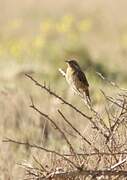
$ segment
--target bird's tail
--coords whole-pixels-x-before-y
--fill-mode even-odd
[[[90,109],[92,107],[91,100],[89,92],[89,91],[88,87],[86,90],[85,88],[85,94],[84,95],[88,105],[89,105]]]

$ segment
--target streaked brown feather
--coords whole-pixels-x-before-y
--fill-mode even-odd
[[[82,96],[84,99],[86,95],[86,97],[87,102],[90,106],[91,101],[89,93],[89,84],[85,75],[82,71],[79,65],[76,64],[78,63],[74,61],[70,61],[70,63],[68,63],[68,66],[66,74],[66,78],[68,82],[72,87],[75,90],[81,95],[82,95]]]

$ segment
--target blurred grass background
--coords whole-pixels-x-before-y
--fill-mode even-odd
[[[75,104],[84,111],[84,106],[79,97],[73,95],[64,79],[58,72],[58,68],[66,69],[65,60],[71,58],[77,58],[84,71],[89,79],[91,95],[95,105],[99,109],[104,102],[99,90],[101,87],[111,94],[115,91],[105,83],[99,79],[95,72],[98,71],[110,79],[116,82],[126,88],[127,74],[127,10],[127,0],[114,0],[110,1],[100,0],[78,1],[74,0],[62,0],[59,2],[56,0],[24,0],[20,1],[12,0],[0,0],[0,75],[0,94],[1,92],[0,105],[1,126],[0,130],[1,144],[0,179],[16,179],[22,176],[23,172],[15,163],[24,159],[32,160],[28,149],[3,144],[1,140],[5,137],[10,137],[34,141],[36,143],[42,143],[43,125],[44,120],[29,109],[30,100],[29,95],[33,96],[36,103],[46,112],[50,112],[57,121],[59,117],[55,111],[61,104],[35,87],[30,81],[25,78],[24,73],[31,73],[42,82],[46,81],[51,87],[54,90],[71,102]],[[60,137],[51,131],[51,126],[47,130],[48,141],[46,145],[60,150],[60,144],[57,142]],[[83,126],[76,123],[78,117],[74,116],[73,123],[83,130]],[[68,116],[73,114],[66,108],[64,109]],[[82,125],[83,120],[79,118]]]

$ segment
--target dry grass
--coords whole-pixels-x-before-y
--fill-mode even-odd
[[[29,150],[36,149],[37,153],[41,152],[52,158],[46,162],[42,160],[38,160],[38,155],[32,157],[36,165],[27,162],[19,164],[25,169],[27,175],[23,178],[28,179],[30,178],[35,179],[77,179],[75,178],[84,179],[122,179],[126,179],[127,175],[126,166],[127,159],[126,144],[127,126],[126,128],[127,105],[127,97],[126,90],[120,90],[116,97],[111,97],[107,95],[103,92],[105,98],[106,104],[104,112],[102,113],[90,110],[91,117],[87,115],[76,107],[55,93],[45,85],[42,85],[28,74],[27,77],[33,81],[35,85],[39,87],[61,102],[62,102],[63,106],[67,106],[78,114],[78,116],[81,116],[89,121],[89,128],[83,132],[77,127],[70,122],[70,118],[66,118],[65,111],[63,114],[63,107],[62,110],[56,110],[61,117],[59,117],[59,121],[64,121],[61,123],[57,123],[52,116],[52,113],[45,114],[40,108],[35,105],[31,97],[31,108],[38,114],[45,119],[45,126],[47,121],[49,126],[53,126],[54,130],[58,132],[58,136],[62,138],[58,139],[58,143],[61,147],[61,140],[67,145],[65,152],[63,152],[63,147],[58,150],[55,148],[46,148],[43,143],[42,147],[40,143],[36,143],[30,142],[28,138],[27,141],[23,141],[7,138],[3,142],[13,143],[17,145],[24,146]],[[46,130],[46,126],[42,128],[45,135]],[[71,120],[74,121],[74,117],[72,115]],[[75,144],[76,141],[77,147]]]
[[[27,142],[41,146],[47,149],[52,149],[61,154],[70,153],[70,148],[62,134],[57,130],[41,115],[29,108],[31,103],[30,98],[31,96],[35,105],[42,112],[49,115],[65,134],[71,144],[77,153],[89,153],[94,152],[93,145],[101,151],[108,152],[107,147],[104,143],[107,139],[101,137],[102,131],[97,131],[97,127],[102,128],[104,135],[105,129],[93,112],[89,111],[78,96],[74,95],[58,72],[58,68],[65,68],[64,61],[71,57],[77,57],[90,82],[90,92],[94,108],[102,117],[105,124],[109,130],[119,116],[119,112],[123,109],[116,104],[109,108],[113,102],[117,102],[122,104],[126,98],[118,95],[125,91],[118,88],[122,87],[127,88],[126,81],[127,35],[127,26],[126,19],[127,13],[126,8],[127,2],[124,0],[114,0],[110,1],[100,0],[81,1],[71,0],[64,0],[59,3],[55,0],[40,1],[32,0],[23,1],[9,0],[0,1],[0,23],[1,27],[0,32],[0,109],[0,140],[1,147],[0,152],[1,156],[0,161],[0,179],[11,179],[15,180],[24,178],[24,170],[17,164],[28,164],[24,167],[32,166],[36,174],[37,172],[35,168],[39,166],[39,171],[42,169],[36,161],[40,162],[48,172],[43,175],[50,174],[60,169],[65,172],[74,169],[64,159],[51,153],[46,153],[28,146],[19,146],[16,144],[8,144],[1,141],[7,137],[22,142]],[[98,169],[106,168],[122,161],[126,155],[115,154],[113,157],[108,155],[99,156],[80,156],[78,160],[73,157],[68,158],[78,166],[85,162],[85,167]],[[45,81],[48,87],[52,90],[89,117],[93,117],[94,122],[98,123],[95,130],[89,119],[85,118],[74,110],[67,106],[62,104],[59,100],[36,87],[23,75],[26,73],[30,74],[42,84]],[[124,121],[118,127],[115,134],[109,138],[116,140],[116,145],[120,147],[116,150],[115,145],[109,142],[108,145],[113,152],[124,151],[123,145],[126,132]],[[87,139],[92,143],[92,147],[82,140],[79,136],[64,120],[58,112],[59,108],[69,122]],[[119,86],[112,86],[112,83],[101,79],[96,73],[96,71],[100,72],[112,81],[118,82]],[[106,93],[106,98],[100,90],[101,89]],[[122,166],[123,171],[126,167],[125,162]],[[98,167],[95,166],[98,161]],[[122,167],[118,165],[117,169]],[[119,102],[118,99],[123,100]]]

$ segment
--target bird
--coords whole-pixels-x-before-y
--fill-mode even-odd
[[[81,68],[77,61],[74,59],[70,59],[72,60],[68,60],[64,61],[67,63],[67,68],[66,72],[65,77],[68,83],[76,93],[82,97],[89,106],[91,105],[91,100],[89,92],[89,84],[85,74],[84,73]]]

